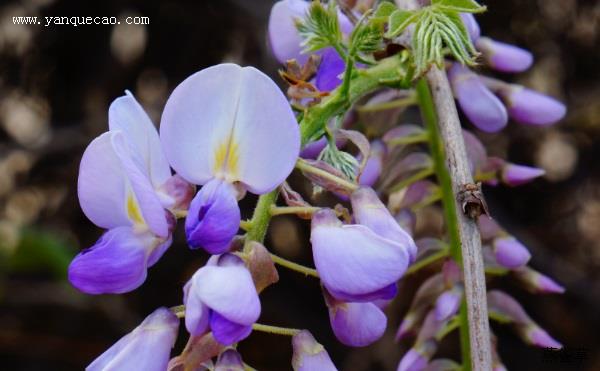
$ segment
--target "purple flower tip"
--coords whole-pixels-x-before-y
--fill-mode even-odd
[[[496,261],[501,265],[507,268],[512,269],[524,266],[531,259],[531,255],[525,246],[518,241],[513,237],[503,237],[494,239],[494,250]]]
[[[453,289],[444,292],[440,295],[436,301],[435,306],[435,317],[437,321],[442,321],[448,319],[456,313],[459,307],[462,294],[462,290],[458,289]]]
[[[244,364],[240,355],[236,350],[232,349],[228,349],[220,354],[214,368],[215,371],[244,371],[245,369]]]
[[[317,342],[310,332],[304,330],[293,336],[292,341],[293,350],[292,365],[294,371],[311,371],[315,370],[330,371],[337,371],[337,369],[331,360],[327,352],[322,345]]]
[[[409,335],[413,333],[412,328],[414,325],[414,317],[410,315],[407,315],[403,320],[398,328],[398,329],[395,336],[395,341],[399,341],[405,338]]]
[[[91,363],[85,370],[92,371],[115,370],[137,370],[160,371],[166,370],[172,348],[178,334],[179,320],[168,308],[159,308],[151,314],[135,329],[121,339]]]
[[[516,186],[524,184],[529,182],[538,177],[545,175],[545,170],[540,168],[526,166],[513,164],[508,163],[503,167],[501,176],[504,183],[511,186]]]
[[[478,50],[482,52],[485,62],[491,67],[499,71],[506,72],[521,72],[527,70],[533,62],[533,56],[529,51],[512,45],[496,41],[486,37],[482,37],[477,40],[475,44]]]
[[[193,248],[203,247],[206,251],[212,254],[220,254],[226,252],[229,248],[231,242],[238,230],[241,218],[234,187],[229,183],[216,179],[205,184],[191,202],[190,207],[185,223],[185,229],[187,238],[189,245]]]
[[[346,303],[338,302],[329,308],[330,322],[334,333],[340,342],[348,346],[357,347],[367,346],[378,340],[382,336],[385,331],[387,323],[387,319],[385,315],[379,307],[372,303]]]
[[[448,72],[450,80],[455,96],[458,101],[461,108],[465,114],[474,125],[485,132],[496,132],[505,127],[508,121],[507,111],[502,103],[483,83],[476,74],[458,63],[454,63]]]
[[[519,86],[513,86],[512,88],[500,90],[499,93],[507,104],[509,116],[520,123],[535,125],[548,125],[553,124],[562,119],[566,113],[566,108],[564,104],[553,98],[535,91]]]
[[[345,63],[334,48],[328,48],[321,54],[321,61],[316,76],[316,87],[321,91],[329,91],[333,90],[343,82],[339,77],[345,70]]]
[[[414,349],[410,349],[404,356],[401,360],[398,366],[397,371],[419,371],[423,370],[427,366],[428,360],[425,356],[418,351]]]
[[[481,33],[480,28],[473,14],[469,13],[461,13],[460,15],[465,26],[470,36],[472,42],[476,42],[476,40],[480,37]]]
[[[556,293],[561,294],[565,292],[565,288],[549,277],[541,274],[537,278],[537,285],[541,292],[546,293]]]
[[[527,333],[527,338],[531,341],[532,345],[543,348],[548,348],[561,349],[563,345],[557,341],[553,338],[544,330],[537,326],[531,326]]]

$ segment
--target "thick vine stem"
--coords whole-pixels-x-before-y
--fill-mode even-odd
[[[458,200],[458,196],[464,186],[473,183],[459,119],[451,89],[445,72],[436,67],[432,66],[425,76],[431,92],[436,113],[438,127],[444,146],[446,158],[446,164],[449,171],[454,197],[454,203],[462,256],[462,261],[468,317],[470,343],[471,363],[473,369],[477,371],[484,371],[491,370],[491,353],[489,325],[487,307],[485,275],[480,235],[476,221],[467,217],[462,211],[462,206]]]

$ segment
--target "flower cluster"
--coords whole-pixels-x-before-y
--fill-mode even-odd
[[[325,6],[300,0],[281,0],[273,6],[269,23],[269,41],[276,58],[287,67],[280,74],[290,86],[287,97],[269,77],[254,68],[225,63],[207,68],[188,77],[173,90],[162,112],[159,133],[131,92],[115,100],[109,108],[109,131],[94,139],[83,154],[79,175],[78,192],[82,210],[93,223],[107,230],[93,247],[82,251],[69,266],[69,279],[75,287],[88,294],[117,294],[131,291],[143,284],[148,271],[170,247],[178,218],[185,218],[184,231],[189,248],[209,253],[208,261],[192,275],[183,288],[182,306],[158,309],[88,366],[88,370],[174,370],[181,369],[242,370],[248,368],[235,346],[256,330],[292,336],[294,370],[336,370],[328,354],[308,331],[257,324],[261,311],[260,292],[279,279],[274,263],[319,279],[333,332],[340,343],[355,347],[368,346],[381,338],[387,327],[386,305],[397,296],[399,280],[418,270],[439,265],[441,270],[422,283],[396,334],[397,341],[416,335],[416,342],[400,361],[398,370],[448,369],[459,366],[447,359],[433,359],[440,341],[466,319],[458,314],[467,288],[456,253],[460,243],[443,233],[457,227],[451,221],[415,241],[412,236],[423,232],[421,211],[429,207],[435,214],[454,206],[452,189],[442,181],[445,162],[437,134],[431,127],[400,122],[402,111],[419,102],[414,93],[415,56],[401,46],[416,15],[385,1],[375,9]],[[505,127],[509,117],[525,124],[544,125],[558,121],[566,112],[560,102],[523,88],[478,75],[456,61],[447,70],[458,103],[473,125],[490,133]],[[532,256],[526,247],[491,218],[479,218],[486,269],[490,275],[510,275],[536,293],[559,293],[565,290],[556,282],[527,266]],[[431,27],[439,27],[437,16],[461,23],[455,30],[467,31],[487,66],[503,72],[518,72],[530,67],[533,58],[527,51],[480,36],[479,27],[469,12],[458,16],[456,2],[435,2],[431,11],[418,14]],[[270,217],[288,213],[311,221],[310,241],[315,269],[296,264],[269,252],[263,243]],[[544,175],[544,171],[491,156],[474,134],[464,129],[463,137],[473,178],[487,185],[518,186]],[[561,347],[507,294],[497,290],[487,293],[491,318],[512,324],[527,343],[545,347]],[[285,181],[296,167],[311,184],[312,194],[302,196]],[[260,196],[251,220],[242,220],[238,202],[249,192]],[[170,358],[181,317],[190,338],[181,355]],[[319,195],[329,191],[337,202],[321,202]],[[480,9],[475,1],[466,1],[469,11]],[[495,368],[503,367],[494,346]],[[443,40],[453,48],[453,35],[445,35]],[[279,195],[287,206],[276,206]]]

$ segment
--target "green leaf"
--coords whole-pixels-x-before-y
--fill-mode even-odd
[[[432,5],[433,5],[446,10],[450,10],[458,12],[478,13],[486,11],[486,7],[479,5],[476,1],[472,0],[432,0]]]
[[[397,8],[395,4],[385,1],[387,2],[381,2],[378,7],[375,11],[374,13],[374,17],[389,17]]]
[[[389,20],[388,31],[386,34],[386,38],[391,38],[395,37],[399,35],[412,23],[416,21],[419,17],[420,13],[418,12],[397,9],[389,16]]]
[[[380,48],[383,34],[383,25],[378,23],[370,23],[359,23],[358,25],[353,31],[350,36],[349,49],[354,53],[358,52],[361,53],[372,53]]]
[[[342,39],[342,35],[339,24],[337,15],[337,11],[333,2],[326,8],[319,2],[316,1],[311,3],[305,19],[296,19],[296,27],[304,40],[302,44],[305,52],[312,52],[332,46],[336,46],[340,44]]]

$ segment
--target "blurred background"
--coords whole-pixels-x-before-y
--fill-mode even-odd
[[[0,5],[0,368],[7,370],[80,370],[159,306],[180,305],[183,284],[206,259],[205,253],[188,250],[180,229],[171,248],[151,270],[144,286],[127,295],[89,296],[75,291],[66,280],[66,269],[74,254],[96,242],[102,231],[86,219],[78,204],[76,189],[78,166],[83,151],[91,139],[107,129],[107,109],[111,101],[130,88],[157,124],[166,98],[175,86],[194,71],[225,61],[258,67],[279,82],[276,63],[266,43],[266,25],[273,0],[123,1],[1,0]],[[492,154],[506,156],[511,162],[536,165],[547,170],[546,178],[520,188],[484,188],[493,216],[532,250],[532,267],[552,277],[567,288],[565,295],[531,296],[507,280],[493,280],[490,286],[505,289],[520,300],[532,317],[567,347],[583,349],[587,358],[579,362],[542,363],[542,350],[527,347],[508,329],[496,325],[500,354],[509,369],[600,370],[600,130],[599,35],[600,3],[593,0],[484,0],[490,11],[477,17],[485,35],[533,50],[537,62],[528,72],[507,78],[555,96],[568,104],[568,116],[554,127],[536,128],[512,124],[500,134],[480,136]],[[309,329],[326,348],[341,370],[393,370],[411,342],[394,343],[393,336],[418,284],[427,276],[413,277],[402,284],[399,296],[388,309],[389,323],[387,336],[368,348],[353,349],[342,346],[333,337],[317,281],[280,269],[280,282],[264,292],[261,322]],[[239,348],[246,362],[259,370],[290,370],[291,347],[289,339],[255,332]],[[296,261],[311,265],[307,222],[280,216],[273,221],[267,246]],[[149,25],[26,26],[13,24],[12,16],[149,16]],[[451,336],[441,353],[451,355],[456,351],[457,338]],[[242,202],[243,212],[249,214],[256,198],[248,197]],[[184,326],[175,351],[180,351],[185,343]]]

